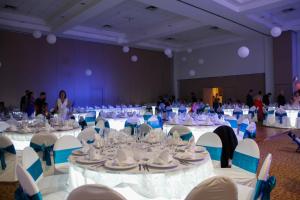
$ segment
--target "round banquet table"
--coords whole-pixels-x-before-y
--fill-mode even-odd
[[[154,199],[158,200],[169,199],[177,200],[185,198],[192,189],[204,180],[214,175],[212,162],[208,153],[204,160],[187,165],[185,164],[179,164],[176,168],[170,169],[158,169],[149,167],[149,171],[141,169],[138,167],[128,170],[124,170],[120,171],[107,169],[99,164],[98,166],[92,165],[81,165],[76,162],[77,156],[70,156],[69,181],[69,189],[71,190],[85,184],[101,184],[109,187],[119,192],[127,199],[137,199],[141,200]]]
[[[4,132],[0,134],[2,134],[10,138],[15,147],[16,150],[22,150],[30,145],[31,138],[32,138],[34,134],[39,134],[37,133],[31,133],[13,132]],[[75,129],[59,131],[55,131],[51,132],[53,134],[57,136],[57,138],[59,138],[65,135],[71,135],[77,137],[80,132],[81,132],[81,128],[75,128]]]

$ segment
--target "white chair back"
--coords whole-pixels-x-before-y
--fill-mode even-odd
[[[4,135],[0,135],[0,148],[6,148],[10,146],[13,146],[14,149],[14,146],[12,142],[9,137],[8,137]]]
[[[173,135],[176,131],[179,134],[181,139],[187,141],[194,137],[190,129],[182,125],[176,125],[174,126],[173,126],[170,130],[168,134],[171,135]]]
[[[77,138],[80,141],[84,141],[88,143],[89,144],[90,144],[94,143],[95,139],[95,136],[97,133],[95,129],[96,128],[91,127],[87,127],[89,128],[86,128],[80,132]]]
[[[153,128],[149,125],[145,123],[144,123],[140,125],[139,129],[141,133],[141,134],[145,135],[149,133],[152,129]]]
[[[57,136],[51,133],[40,133],[38,134],[34,134],[33,137],[32,137],[30,142],[35,144],[40,145],[44,144],[45,146],[49,146],[54,145],[57,139],[58,139]]]
[[[72,191],[69,195],[67,199],[68,200],[81,200],[86,199],[93,200],[91,199],[104,200],[126,200],[122,195],[115,191],[105,186],[100,185],[96,184],[87,184],[89,185],[84,185],[77,188]]]
[[[235,184],[230,178],[221,176],[215,176],[204,181],[195,187],[188,195],[185,199],[186,200],[198,200],[204,198],[202,199],[209,200],[216,200],[220,199],[225,200],[238,200],[238,193],[237,188]]]
[[[22,155],[22,164],[23,166],[36,182],[37,182],[43,177],[43,173],[42,164],[36,152],[30,147],[27,147],[23,150]]]
[[[16,168],[16,172],[20,185],[25,193],[29,196],[32,198],[30,199],[42,200],[42,196],[37,185],[29,173],[19,164],[17,164]]]
[[[241,168],[252,173],[256,174],[258,165],[259,163],[260,155],[260,151],[258,146],[256,142],[252,139],[249,139],[247,138],[239,142],[235,150],[233,157],[232,164],[237,167]]]
[[[65,135],[57,140],[55,144],[53,149],[53,153],[55,168],[66,165],[68,165],[68,158],[72,153],[72,151],[76,150],[82,147],[82,145],[78,139],[73,136],[69,135]]]
[[[161,128],[161,125],[157,116],[154,115],[150,117],[147,121],[148,125],[150,125],[153,129],[157,128]]]
[[[222,142],[219,136],[215,133],[211,132],[208,132],[199,137],[197,142],[196,143],[197,146],[202,146],[206,148],[209,153],[212,160],[220,161],[221,160],[222,148]]]

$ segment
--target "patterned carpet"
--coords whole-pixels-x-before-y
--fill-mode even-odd
[[[272,153],[273,159],[271,168],[270,175],[275,175],[277,179],[277,183],[276,188],[272,191],[271,200],[300,200],[300,153],[295,152],[297,146],[291,141],[286,132],[288,130],[270,128],[258,127],[257,134],[257,141],[260,148],[262,161],[266,157],[267,153]],[[13,195],[18,183],[0,183],[0,200],[13,200]],[[300,136],[300,131],[294,131],[294,133]]]

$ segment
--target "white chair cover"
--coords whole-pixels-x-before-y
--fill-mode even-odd
[[[96,128],[91,127],[87,127],[89,128],[86,128],[80,132],[77,138],[80,141],[84,141],[88,143],[89,144],[94,143],[95,139],[95,136],[97,133],[95,129]]]
[[[186,200],[197,200],[201,199],[210,200],[221,200],[219,199],[226,200],[238,200],[238,195],[237,188],[235,184],[230,178],[221,176],[215,176],[204,181],[194,188],[188,195],[185,199]]]
[[[54,159],[54,163],[55,171],[58,173],[68,173],[69,166],[68,162],[68,158],[72,153],[72,151],[76,150],[82,147],[82,145],[78,139],[73,136],[69,135],[65,135],[57,140],[54,146],[53,151]]]
[[[235,150],[233,157],[232,164],[232,168],[225,168],[215,169],[215,173],[218,175],[222,175],[227,176],[233,179],[236,183],[244,185],[253,187],[256,183],[256,174],[259,161],[260,157],[260,152],[257,144],[254,140],[250,139],[247,138],[239,142],[239,143]]]
[[[222,142],[220,138],[217,134],[212,132],[208,132],[199,137],[197,142],[196,143],[197,146],[202,146],[206,148],[209,153],[214,165],[214,167],[220,167],[220,163],[222,151]]]
[[[16,152],[14,146],[12,142],[8,137],[4,135],[0,135],[0,149],[7,149],[8,151],[5,150],[4,155],[5,158],[6,168],[3,170],[0,163],[0,182],[12,182],[17,180],[16,174],[15,171],[17,160]]]
[[[145,135],[149,133],[152,129],[153,128],[149,125],[145,123],[144,123],[140,125],[139,129],[141,134]]]
[[[65,191],[59,191],[54,193],[54,192],[48,195],[42,195],[37,185],[30,174],[19,164],[17,164],[16,168],[16,172],[20,185],[25,193],[29,196],[32,197],[37,200],[58,200],[65,199],[66,195],[67,197],[67,192]]]
[[[243,119],[243,120],[239,127],[239,133],[238,133],[241,139],[242,137],[243,139],[243,136],[249,124],[250,123],[248,118],[247,118]]]
[[[72,191],[69,195],[67,199],[68,200],[113,200],[126,200],[122,195],[115,191],[105,186],[94,184],[87,184],[89,185],[84,185],[77,188]]]
[[[173,126],[170,130],[168,134],[171,135],[175,134],[173,133],[175,132],[179,133],[180,136],[182,140],[187,140],[194,139],[194,137],[190,129],[182,125],[177,125]]]

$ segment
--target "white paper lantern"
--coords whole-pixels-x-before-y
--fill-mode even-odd
[[[204,64],[204,59],[200,58],[198,60],[198,64],[200,64],[200,65]]]
[[[249,56],[250,51],[248,47],[244,46],[240,47],[238,50],[238,54],[241,58],[245,58]]]
[[[56,40],[56,36],[53,34],[48,34],[46,39],[49,44],[55,44],[57,39]]]
[[[182,57],[181,59],[184,63],[187,59],[186,57]]]
[[[270,32],[273,37],[279,37],[281,35],[282,31],[280,27],[273,27]]]
[[[37,39],[41,38],[42,34],[41,31],[35,30],[33,33],[33,37]]]
[[[92,70],[90,69],[86,69],[85,72],[86,77],[87,76],[91,76],[92,74]]]
[[[192,48],[188,48],[187,51],[189,53],[193,52],[192,51]]]
[[[122,50],[124,53],[128,53],[130,50],[131,49],[127,46],[123,46]]]
[[[133,62],[137,62],[138,61],[138,57],[136,55],[132,55],[134,56],[131,56],[131,61]]]
[[[196,74],[195,70],[191,69],[189,72],[190,77],[191,76],[195,76]]]

